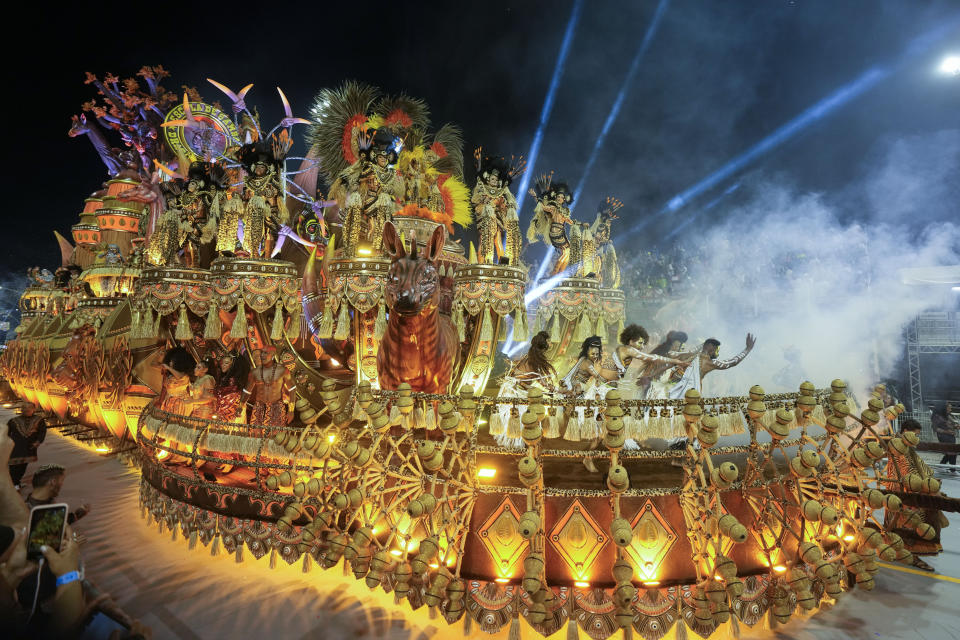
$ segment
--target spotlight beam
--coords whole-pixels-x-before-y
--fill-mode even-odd
[[[633,58],[625,78],[587,161],[583,174],[576,188],[573,198],[574,207],[578,201],[580,194],[587,181],[593,166],[605,142],[606,137],[616,120],[635,77],[641,61],[659,28],[659,24],[669,5],[670,0],[660,0],[642,41]],[[544,275],[550,255],[549,246],[542,259],[536,275],[535,282],[539,281]],[[522,198],[526,191],[526,183],[522,184],[518,210],[522,202]],[[512,332],[510,338],[504,346],[507,350],[512,342]],[[527,308],[536,298],[526,300]],[[537,297],[549,290],[545,288]],[[531,174],[529,170],[524,178]]]
[[[641,42],[633,58],[625,78],[597,139],[585,166],[584,172],[575,190],[573,202],[578,202],[582,190],[587,182],[593,166],[605,142],[606,137],[619,115],[623,102],[631,87],[641,62],[657,31],[661,20],[669,5],[670,0],[660,0],[651,21]]]
[[[931,46],[960,26],[960,14],[956,14],[938,28],[915,38],[908,47],[899,64],[888,66],[873,66],[852,81],[812,106],[743,153],[737,156],[711,175],[673,197],[659,212],[641,221],[621,236],[620,241],[643,229],[654,220],[680,209],[692,200],[730,177],[758,158],[771,151],[815,123],[864,93],[891,75],[901,66],[926,52]]]
[[[575,0],[565,32],[548,91],[542,107],[539,123],[531,146],[527,156],[527,168],[521,179],[519,191],[517,198],[517,211],[521,211],[531,176],[533,172],[545,130],[549,121],[558,87],[564,71],[568,55],[581,14],[583,0]]]

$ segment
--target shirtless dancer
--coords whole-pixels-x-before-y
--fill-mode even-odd
[[[293,419],[293,393],[296,387],[292,382],[289,370],[280,363],[275,361],[276,348],[268,344],[255,353],[256,368],[250,373],[247,386],[243,391],[245,403],[252,405],[247,422],[252,426],[282,426],[287,424]]]

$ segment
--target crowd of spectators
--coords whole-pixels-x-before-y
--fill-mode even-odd
[[[113,640],[149,639],[152,635],[151,629],[126,616],[106,594],[101,594],[85,576],[81,550],[87,539],[72,526],[90,511],[90,505],[84,504],[69,512],[59,550],[46,545],[40,547],[41,557],[31,557],[28,553],[31,508],[62,502],[58,497],[66,477],[65,467],[54,464],[39,465],[30,478],[30,489],[19,490],[13,480],[24,484],[26,466],[37,461],[37,450],[45,432],[44,417],[28,403],[23,406],[21,414],[0,426],[0,469],[7,467],[10,473],[0,473],[0,622],[0,636],[7,638],[109,638]],[[105,620],[112,621],[105,633],[97,634]]]

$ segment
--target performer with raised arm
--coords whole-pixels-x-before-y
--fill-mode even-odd
[[[550,347],[549,332],[541,331],[532,338],[528,352],[513,364],[510,370],[504,377],[497,396],[503,398],[526,398],[529,390],[536,387],[545,392],[553,392],[557,386],[557,373],[547,358],[546,354]],[[498,410],[491,415],[490,432],[501,446],[522,446],[519,408],[505,402],[500,404]],[[544,437],[558,437],[559,433],[556,418],[552,417],[544,431]]]
[[[570,265],[571,255],[571,244],[565,227],[574,223],[570,215],[570,205],[573,197],[567,183],[552,180],[552,173],[543,175],[536,180],[535,187],[529,191],[537,200],[534,215],[528,228],[527,235],[528,241],[533,243],[539,240],[549,241],[554,250],[552,265],[546,277],[552,277],[562,272]]]
[[[732,358],[724,360],[718,359],[719,353],[720,341],[714,338],[707,339],[698,350],[699,357],[693,358],[683,366],[676,366],[664,373],[659,382],[655,381],[651,386],[649,397],[656,399],[682,399],[688,389],[695,389],[701,392],[703,379],[710,371],[731,369],[741,363],[752,350],[756,342],[756,338],[749,332],[746,337],[745,349]],[[676,354],[676,358],[683,359],[687,354]]]
[[[616,369],[608,369],[601,366],[602,356],[602,339],[598,336],[592,336],[583,341],[577,361],[561,381],[561,387],[564,392],[583,400],[601,400],[612,387],[608,383],[621,377]],[[585,407],[580,406],[565,414],[566,427],[563,437],[567,440],[576,441],[590,439],[590,449],[595,448],[599,444],[600,428],[593,411],[586,417]],[[592,458],[584,458],[584,464],[589,471],[598,472]]]

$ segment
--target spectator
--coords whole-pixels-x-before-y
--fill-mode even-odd
[[[13,449],[10,456],[9,465],[9,471],[12,482],[19,489],[20,484],[29,463],[37,461],[37,450],[40,444],[44,441],[47,428],[43,417],[35,412],[36,408],[32,403],[26,402],[22,408],[22,413],[8,421],[9,436],[13,443]]]
[[[65,468],[59,465],[53,464],[41,466],[34,475],[32,479],[33,491],[26,497],[26,503],[31,507],[54,503],[62,488],[65,477]],[[68,524],[72,524],[90,512],[90,505],[83,502],[80,507],[68,514]]]
[[[940,443],[955,445],[958,426],[952,417],[950,403],[940,403],[934,407],[931,419],[931,425]],[[956,465],[957,454],[945,453],[939,463],[944,464]]]

